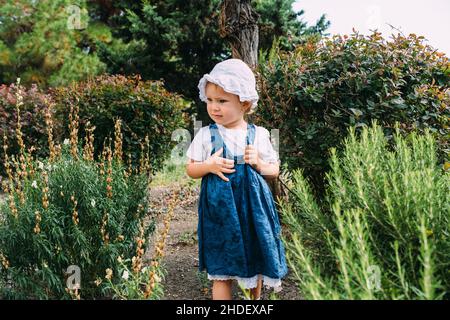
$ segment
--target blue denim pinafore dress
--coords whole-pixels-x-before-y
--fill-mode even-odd
[[[284,248],[281,239],[281,227],[272,194],[267,183],[259,172],[250,165],[245,163],[243,155],[233,156],[226,147],[215,123],[209,126],[211,137],[212,148],[211,155],[223,147],[222,157],[235,160],[234,173],[223,173],[230,181],[225,181],[215,174],[210,173],[202,178],[199,205],[198,237],[199,255],[199,271],[207,270],[208,275],[225,276],[239,278],[248,278],[262,275],[266,279],[280,279],[287,274],[287,267]],[[246,145],[254,143],[256,129],[254,124],[247,124]]]

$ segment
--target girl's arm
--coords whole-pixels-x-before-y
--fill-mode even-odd
[[[278,178],[279,172],[279,164],[277,163],[268,163],[263,160],[259,158],[256,165],[254,165],[254,167],[260,174],[264,176],[264,178],[269,180]]]
[[[210,168],[208,163],[204,162],[200,162],[190,159],[190,163],[186,164],[186,172],[188,176],[194,179],[200,178],[210,173]]]
[[[245,150],[245,154],[244,158],[245,162],[249,164],[268,180],[277,178],[279,174],[279,163],[268,163],[261,159],[257,150],[253,145],[247,145]]]

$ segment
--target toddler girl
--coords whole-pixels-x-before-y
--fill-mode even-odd
[[[242,287],[250,290],[251,299],[260,299],[262,283],[277,290],[281,290],[281,278],[286,275],[287,269],[284,248],[280,238],[281,228],[272,194],[264,178],[276,178],[279,173],[279,159],[271,143],[268,130],[245,121],[244,115],[253,112],[257,104],[258,98],[254,73],[241,59],[229,59],[217,64],[210,73],[203,76],[199,83],[200,99],[207,103],[207,112],[215,123],[201,128],[194,138],[187,151],[188,163],[186,167],[187,174],[193,178],[202,178],[198,212],[199,216],[198,227],[199,271],[207,270],[208,279],[213,280],[213,299],[231,299],[231,291],[232,279],[237,280]]]

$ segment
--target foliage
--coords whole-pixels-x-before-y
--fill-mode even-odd
[[[138,272],[134,272],[130,266],[133,263],[129,259],[125,260],[119,258],[119,262],[120,266],[118,272],[119,279],[114,281],[113,280],[113,274],[106,277],[106,283],[104,286],[104,291],[112,295],[112,299],[129,300],[139,300],[146,299],[157,300],[162,298],[164,293],[161,283],[165,276],[165,270],[161,267],[157,267],[147,266]],[[146,292],[149,279],[152,274],[156,278],[155,285],[150,295],[146,298]]]
[[[448,193],[450,185],[449,173],[437,165],[435,141],[429,131],[422,136],[414,132],[403,139],[398,126],[394,134],[394,147],[390,148],[380,126],[374,123],[370,129],[364,128],[358,137],[354,127],[350,127],[350,134],[345,140],[343,151],[338,153],[333,147],[331,154],[331,169],[327,174],[327,198],[322,201],[315,198],[302,170],[296,170],[293,175],[293,198],[281,204],[283,216],[289,230],[286,240],[288,260],[304,297],[310,299],[449,299],[450,279],[448,272],[450,267],[450,205],[448,201]]]
[[[39,157],[48,156],[48,145],[45,122],[45,111],[47,103],[52,98],[43,92],[35,85],[28,89],[19,84],[11,84],[10,86],[4,85],[0,85],[0,136],[3,140],[4,135],[10,141],[15,141],[10,144],[8,152],[11,154],[18,154],[19,150],[19,146],[15,140],[18,117],[17,108],[18,100],[20,100],[20,122],[24,136],[24,144],[35,148],[35,155]],[[5,173],[3,164],[4,158],[4,154],[0,153],[0,182]]]
[[[450,83],[450,64],[447,57],[424,43],[424,38],[412,34],[407,37],[393,36],[392,41],[386,41],[376,31],[371,36],[363,36],[356,33],[349,36],[335,36],[318,41],[312,40],[290,52],[278,50],[276,46],[266,55],[261,56],[258,73],[259,77],[260,101],[254,116],[257,123],[280,130],[280,157],[288,164],[290,169],[302,168],[311,180],[316,191],[321,191],[324,174],[328,168],[329,147],[339,147],[349,126],[354,125],[360,130],[376,118],[388,138],[392,137],[394,122],[400,122],[400,131],[404,134],[416,129],[422,132],[428,128],[438,141],[440,163],[449,155]]]
[[[182,99],[178,95],[167,92],[161,81],[141,81],[139,77],[110,76],[104,75],[88,81],[74,84],[68,87],[52,88],[51,93],[55,102],[56,118],[60,122],[67,121],[70,110],[69,106],[79,106],[80,127],[85,127],[88,122],[95,127],[95,138],[94,144],[96,151],[95,158],[97,158],[105,139],[111,136],[114,130],[114,125],[117,118],[121,119],[123,130],[123,152],[130,155],[134,167],[138,163],[143,146],[150,154],[153,172],[161,168],[164,159],[168,158],[175,142],[171,141],[173,131],[186,126],[187,120],[184,111],[188,106],[187,102]],[[141,143],[145,136],[149,136],[145,146]],[[67,136],[67,132],[62,132],[60,136]]]
[[[0,298],[43,299],[90,298],[104,297],[104,292],[100,280],[107,269],[117,273],[121,267],[117,262],[118,257],[132,260],[134,270],[141,270],[143,255],[147,245],[145,240],[154,228],[153,221],[144,221],[148,208],[148,155],[144,157],[139,173],[134,174],[133,170],[123,164],[120,136],[120,127],[116,125],[114,153],[110,145],[106,145],[98,162],[93,159],[93,135],[91,131],[81,153],[77,137],[78,129],[76,111],[70,114],[71,138],[62,144],[62,151],[55,142],[50,142],[50,156],[42,161],[36,159],[25,150],[21,132],[17,130],[20,151],[17,156],[5,155],[5,166],[9,177],[2,186],[8,200],[0,204]],[[81,273],[81,283],[68,274],[72,265],[78,267]]]
[[[280,49],[288,51],[294,49],[296,45],[302,43],[311,36],[316,36],[325,35],[326,29],[330,26],[330,22],[326,20],[325,14],[319,17],[315,25],[309,26],[301,19],[304,13],[304,9],[297,12],[293,11],[292,7],[295,0],[254,0],[255,10],[260,14],[259,25],[259,50],[266,51],[270,50],[274,41],[279,43]]]
[[[209,72],[216,63],[231,57],[230,48],[219,35],[220,0],[210,0],[130,1],[126,0],[112,1],[59,0],[55,1],[5,0],[0,6],[0,83],[12,83],[20,76],[24,85],[37,84],[41,89],[57,86],[66,86],[104,73],[132,75],[139,74],[146,80],[156,80],[165,79],[167,90],[176,92],[196,103],[190,111],[199,113],[200,119],[209,120],[198,95],[197,83],[203,74]],[[308,26],[300,20],[304,11],[294,12],[292,8],[293,0],[258,0],[252,2],[260,17],[260,36],[259,49],[267,51],[277,38],[281,46],[289,51],[296,44],[302,42],[306,36],[322,34],[329,24],[323,15],[314,26]]]
[[[65,85],[106,71],[106,64],[99,59],[96,52],[96,44],[111,42],[111,32],[107,26],[97,21],[90,21],[85,0],[69,1],[70,0],[42,1],[18,0],[5,0],[0,6],[0,83],[12,83],[19,76],[25,85],[37,84],[41,87],[61,85]]]
[[[114,29],[113,36],[120,40],[115,46],[105,45],[101,46],[102,60],[106,62],[110,73],[140,74],[145,79],[157,79],[164,78],[169,91],[178,92],[188,99],[197,102],[201,119],[208,119],[198,98],[197,84],[202,75],[209,72],[216,63],[231,57],[231,50],[219,35],[220,0],[178,0],[142,2],[117,0],[110,6],[105,6],[96,1],[95,12]],[[308,27],[299,19],[303,12],[295,13],[292,9],[292,0],[261,0],[252,2],[260,18],[260,38],[259,49],[268,50],[276,37],[288,48],[301,41],[302,36],[321,33],[329,26],[323,16],[316,26]]]

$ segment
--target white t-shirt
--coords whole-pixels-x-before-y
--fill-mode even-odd
[[[188,149],[185,156],[195,161],[205,161],[211,154],[212,149],[211,136],[209,126],[206,126],[199,129]],[[223,139],[227,149],[232,155],[239,156],[244,154],[245,152],[247,129],[229,129],[217,123],[219,133]],[[263,127],[255,125],[255,137],[253,145],[258,151],[260,158],[264,161],[270,163],[279,163],[279,157],[270,140],[270,135],[268,130]]]

